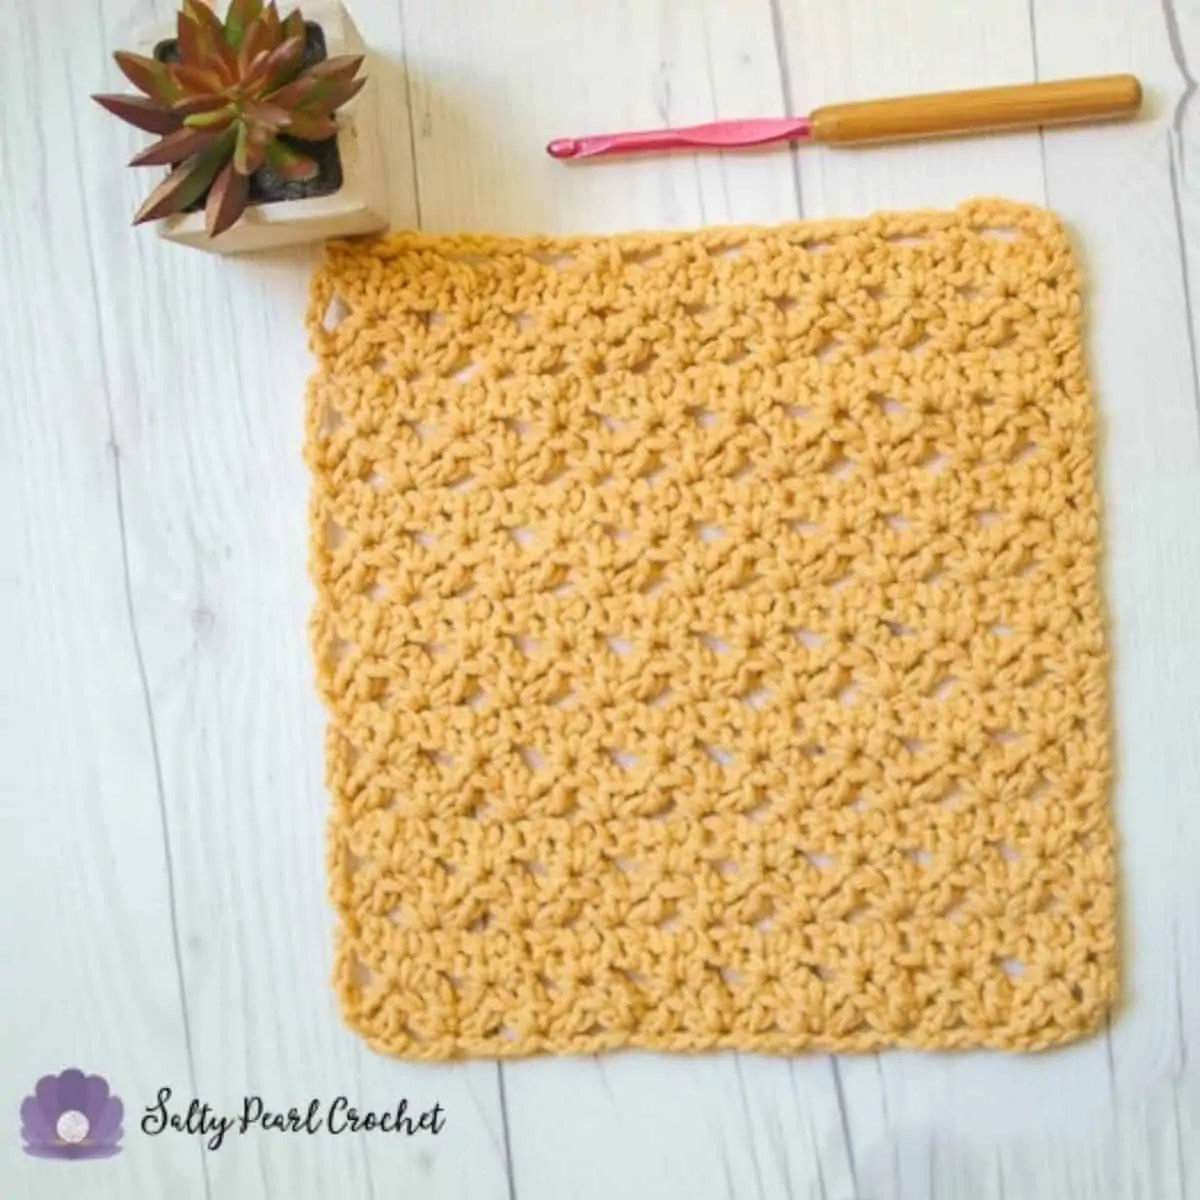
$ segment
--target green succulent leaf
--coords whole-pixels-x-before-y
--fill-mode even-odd
[[[170,65],[169,69],[182,95],[205,94],[218,94],[225,91],[226,84],[218,72],[210,68],[181,63]]]
[[[177,16],[177,43],[180,62],[201,66],[207,60],[215,60],[221,63],[223,70],[231,64],[226,62],[220,51],[225,46],[224,29],[209,7],[194,0],[185,0]]]
[[[195,114],[186,118],[184,122],[185,126],[196,130],[221,131],[231,128],[238,117],[236,105],[227,105],[221,109],[208,113]]]
[[[331,83],[320,83],[309,97],[299,107],[302,111],[315,115],[329,116],[347,103],[362,90],[366,83],[364,78],[348,80],[341,80]]]
[[[243,79],[249,76],[252,66],[261,55],[267,54],[275,47],[266,17],[260,17],[249,26],[238,52],[238,70]]]
[[[264,147],[267,164],[281,176],[290,181],[306,181],[315,178],[319,173],[319,166],[314,160],[294,150],[282,142],[277,140]]]
[[[115,94],[96,94],[91,98],[118,118],[146,132],[161,135],[169,134],[181,126],[181,117],[159,102],[146,97]]]
[[[362,64],[361,55],[343,55],[335,59],[327,59],[271,94],[269,100],[286,108],[299,108],[316,116],[328,116],[358,95],[366,83],[366,78],[354,79],[354,74]]]
[[[299,9],[293,9],[283,21],[283,36],[285,40],[295,37],[307,38],[304,19]]]
[[[203,56],[198,65],[203,69],[211,72],[221,79],[223,90],[227,90],[235,86],[238,81],[238,76],[235,61],[231,64],[222,57],[211,54]]]
[[[216,237],[235,223],[248,206],[248,178],[236,170],[232,161],[223,167],[213,183],[206,202],[205,213],[206,231],[210,237]]]
[[[223,130],[208,130],[185,127],[172,132],[138,154],[130,162],[129,166],[157,166],[177,164],[205,150],[223,136]]]
[[[329,116],[359,93],[366,83],[365,78],[349,78],[344,72],[329,79],[310,80],[309,85],[295,101],[289,103],[288,107],[319,116]],[[280,102],[280,96],[274,94],[269,98],[274,102]],[[300,77],[307,80],[307,75]]]
[[[243,112],[245,116],[251,123],[267,127],[275,132],[285,127],[290,121],[292,114],[286,109],[267,101],[248,101],[243,106]]]
[[[274,49],[283,39],[282,23],[275,2],[271,0],[265,7],[260,19],[266,28],[268,37],[268,46]]]
[[[177,42],[180,60],[186,62],[197,62],[201,56],[202,29],[198,21],[192,14],[193,5],[186,0],[178,13],[176,22]]]
[[[198,30],[197,39],[197,54],[195,59],[190,58],[181,45],[181,61],[194,63],[201,66],[209,65],[218,70],[232,83],[236,78],[236,54],[227,42],[223,25],[209,6],[196,0],[186,0],[185,9]]]
[[[116,51],[113,57],[118,66],[133,85],[150,98],[159,100],[169,104],[177,97],[179,90],[169,67],[165,64],[145,56],[125,51]]]
[[[235,171],[247,177],[263,166],[265,159],[265,148],[274,136],[272,131],[253,127],[244,123],[238,125],[233,161]]]
[[[173,111],[184,118],[184,122],[195,127],[201,127],[218,123],[220,118],[218,114],[227,116],[236,115],[236,104],[223,94],[193,97],[177,103]]]
[[[262,96],[266,94],[270,68],[269,64],[273,52],[265,50],[258,54],[250,64],[242,79],[241,90],[245,95],[254,96]]]
[[[292,113],[285,128],[286,134],[308,141],[321,141],[335,136],[338,130],[337,123],[329,116],[310,114],[301,110]]]
[[[309,72],[305,72],[283,86],[268,94],[267,99],[285,108],[292,109],[304,104],[319,85],[319,81],[312,78]]]
[[[303,107],[328,113],[333,109],[325,100],[331,93],[331,85],[337,85],[352,79],[364,60],[362,56],[338,56],[324,61],[305,71],[267,97],[274,102],[288,108]]]
[[[295,77],[301,66],[305,47],[305,39],[303,34],[297,37],[289,37],[278,45],[271,53],[264,66],[263,87],[266,92],[273,91]]]
[[[135,215],[134,225],[163,217],[180,211],[199,198],[212,183],[223,164],[228,161],[233,144],[233,133],[227,133],[213,145],[177,166],[151,193]]]
[[[262,0],[231,0],[225,19],[224,27],[227,41],[235,51],[240,51],[244,39],[250,26],[260,15],[262,8]]]
[[[203,0],[182,0],[181,9],[181,14],[194,22],[211,27],[213,24],[224,33],[222,25],[210,5]]]
[[[325,60],[314,65],[306,74],[323,82],[336,82],[353,78],[364,63],[366,57],[362,55],[340,55]]]

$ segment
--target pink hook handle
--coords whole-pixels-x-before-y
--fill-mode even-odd
[[[546,145],[547,153],[556,159],[571,160],[620,154],[676,150],[745,148],[805,139],[811,136],[811,121],[803,118],[771,118],[725,121],[680,128],[557,139]]]

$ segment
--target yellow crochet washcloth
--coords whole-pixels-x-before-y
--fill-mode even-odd
[[[306,454],[313,473],[311,570],[319,596],[312,625],[320,688],[329,710],[330,886],[339,918],[336,985],[347,1020],[376,1048],[412,1058],[592,1052],[630,1045],[676,1050],[865,1050],[881,1046],[1042,1048],[1100,1026],[1117,992],[1114,843],[1108,813],[1109,741],[1092,408],[1082,351],[1079,279],[1059,220],[1040,209],[982,200],[949,212],[630,236],[519,239],[411,235],[332,247],[314,283],[310,322],[319,368],[309,387]]]

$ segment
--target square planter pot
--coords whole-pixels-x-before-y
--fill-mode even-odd
[[[232,227],[214,239],[206,236],[203,211],[176,214],[155,223],[162,238],[220,254],[231,254],[381,231],[388,225],[386,182],[379,125],[377,91],[369,59],[364,65],[367,85],[334,115],[339,128],[336,139],[342,178],[341,186],[327,195],[253,203]],[[321,27],[327,56],[365,53],[366,48],[345,7],[337,0],[299,0],[306,22]],[[139,52],[152,57],[157,46],[176,37],[173,25],[139,29],[134,37]]]

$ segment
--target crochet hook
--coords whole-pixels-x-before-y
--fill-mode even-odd
[[[555,159],[573,160],[653,151],[750,148],[797,141],[844,145],[887,142],[1112,119],[1134,115],[1140,107],[1143,93],[1137,77],[1124,74],[988,88],[820,106],[807,117],[729,120],[681,128],[607,134],[552,140],[545,149]]]

